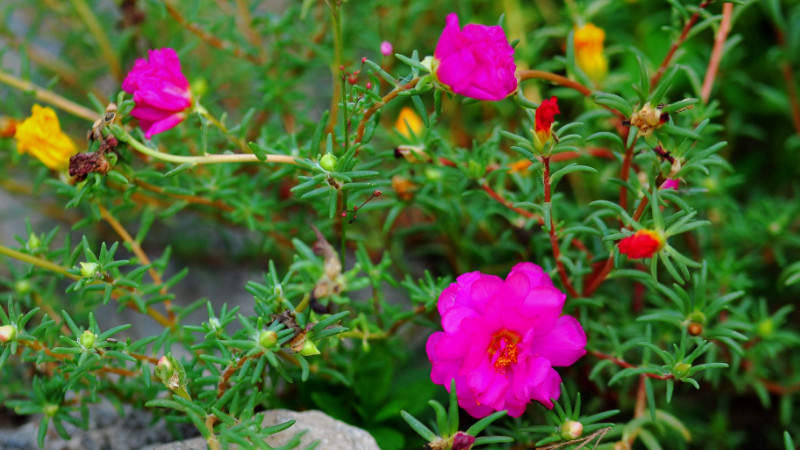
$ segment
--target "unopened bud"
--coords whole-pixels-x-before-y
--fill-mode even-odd
[[[43,413],[48,417],[53,417],[56,413],[60,407],[56,404],[46,404],[43,408]]]
[[[81,275],[85,278],[92,278],[96,276],[100,266],[96,263],[90,262],[88,263],[84,262],[80,262],[81,268]]]
[[[172,376],[174,372],[174,368],[167,356],[162,356],[159,360],[157,364],[157,369],[166,379]]]
[[[703,330],[703,326],[700,324],[696,322],[692,322],[687,326],[687,330],[689,334],[693,336],[697,336],[701,334]]]
[[[331,171],[335,170],[339,158],[332,154],[328,153],[321,157],[320,161],[320,165],[323,169],[327,171]]]
[[[567,440],[574,440],[578,438],[582,435],[583,431],[583,426],[580,422],[572,420],[566,420],[559,429],[562,439]]]
[[[85,348],[89,349],[94,347],[96,336],[94,333],[89,330],[85,330],[81,335],[79,339],[79,343]]]
[[[32,285],[29,280],[25,279],[17,280],[14,285],[14,289],[18,294],[23,295],[31,291]]]
[[[303,347],[299,354],[303,356],[311,356],[315,355],[320,354],[320,352],[314,343],[307,339],[304,343]]]
[[[453,437],[452,450],[470,450],[475,441],[475,437],[460,431],[458,431]]]
[[[675,365],[673,369],[673,373],[676,378],[680,379],[685,377],[689,375],[690,370],[692,366],[691,364],[682,362]]]
[[[6,343],[14,339],[17,333],[16,328],[12,325],[4,325],[0,327],[0,343]]]
[[[372,84],[371,82],[367,82],[365,86],[367,90],[368,89],[371,89],[373,85]]]
[[[383,56],[388,56],[392,54],[393,52],[393,48],[392,44],[388,41],[382,41],[380,45],[380,51]]]
[[[190,86],[190,90],[193,95],[197,97],[201,97],[205,95],[208,91],[208,83],[205,78],[198,78],[193,80]]]
[[[774,332],[775,327],[772,318],[768,318],[761,321],[757,324],[757,334],[763,338],[767,338],[771,336]]]
[[[41,245],[41,241],[35,233],[32,233],[29,237],[28,242],[27,240],[26,246],[27,250],[31,251],[35,251],[39,249]]]
[[[276,332],[267,330],[260,331],[258,338],[258,342],[260,346],[266,348],[271,348],[277,343],[278,337]]]

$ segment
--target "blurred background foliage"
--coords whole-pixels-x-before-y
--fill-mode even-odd
[[[369,431],[386,450],[422,446],[399,416],[402,409],[428,423],[427,399],[445,400],[445,390],[430,383],[424,340],[439,325],[434,303],[440,291],[460,273],[475,270],[503,275],[519,261],[533,261],[549,270],[560,288],[548,234],[519,202],[542,203],[541,164],[514,171],[521,157],[499,130],[525,135],[531,124],[515,102],[479,103],[444,97],[440,115],[430,94],[420,96],[432,126],[406,137],[394,127],[402,106],[415,106],[404,97],[381,108],[373,137],[364,143],[352,167],[336,167],[335,174],[369,170],[347,192],[351,211],[379,187],[384,194],[366,205],[351,224],[340,218],[342,193],[296,188],[306,177],[324,173],[314,163],[324,151],[339,153],[343,132],[339,108],[340,74],[330,6],[323,1],[4,0],[0,13],[0,69],[100,112],[116,96],[126,71],[151,48],[172,47],[180,54],[183,70],[203,105],[228,126],[224,134],[196,115],[154,140],[162,151],[186,155],[247,150],[249,141],[265,152],[308,158],[307,166],[207,165],[164,177],[175,165],[149,160],[123,147],[114,178],[93,174],[80,186],[16,152],[14,139],[0,139],[0,178],[8,205],[1,243],[72,267],[120,239],[101,210],[105,209],[128,229],[166,279],[186,276],[169,291],[183,324],[197,329],[168,333],[152,323],[107,311],[97,319],[103,331],[129,321],[136,325],[120,333],[133,339],[161,336],[141,352],[182,354],[189,373],[202,374],[202,364],[190,355],[212,325],[205,303],[222,318],[221,305],[238,306],[254,325],[289,304],[298,307],[323,274],[322,260],[311,253],[315,225],[336,248],[346,227],[345,291],[323,302],[328,311],[350,311],[341,324],[351,330],[326,340],[306,382],[285,383],[271,371],[252,408],[318,409]],[[587,298],[570,298],[564,311],[574,311],[589,334],[588,356],[561,372],[569,398],[582,394],[584,415],[620,410],[606,420],[617,424],[601,442],[610,449],[616,440],[647,448],[783,448],[785,430],[797,440],[800,381],[800,332],[795,304],[800,290],[800,115],[796,93],[800,68],[800,5],[790,1],[735,1],[731,27],[709,100],[671,117],[685,131],[711,118],[699,144],[667,131],[658,137],[675,148],[686,142],[687,159],[701,148],[726,141],[702,170],[689,171],[662,214],[675,220],[680,199],[709,224],[676,236],[670,243],[699,264],[681,285],[658,263],[653,278],[643,265],[614,258],[616,271]],[[572,29],[589,21],[605,30],[609,75],[594,88],[637,103],[633,86],[640,82],[638,56],[651,77],[701,2],[508,0],[495,2],[378,0],[341,3],[343,64],[347,73],[361,69],[360,87],[370,80],[379,96],[390,92],[387,84],[360,63],[365,56],[399,79],[410,71],[397,57],[380,55],[379,44],[386,39],[400,55],[432,55],[447,12],[457,12],[464,23],[502,24],[515,47],[517,68],[555,72],[585,81],[565,56]],[[580,161],[598,173],[572,173],[559,184],[552,203],[559,228],[584,227],[566,236],[582,240],[592,257],[563,242],[568,274],[579,288],[615,248],[605,237],[619,230],[618,215],[588,204],[595,200],[617,201],[623,149],[589,135],[616,129],[609,115],[590,96],[539,81],[525,81],[524,94],[532,101],[559,96],[558,128],[578,121]],[[102,290],[80,287],[65,292],[68,282],[50,272],[8,260],[0,273],[5,296],[26,312],[35,306],[67,311],[83,329],[90,328],[89,312],[105,301]],[[722,15],[723,2],[712,2],[698,12],[699,19],[671,60],[678,68],[664,103],[699,97]],[[533,404],[522,418],[499,420],[488,432],[515,437],[513,448],[527,448],[549,436],[562,419]],[[618,357],[659,376],[678,377],[674,355],[704,347],[702,362],[728,364],[696,375],[699,391],[686,383],[630,375],[602,355]],[[0,399],[8,406],[21,405],[20,391],[54,389],[31,379],[67,382],[54,373],[24,371],[24,360],[4,364]],[[628,210],[668,170],[641,141],[632,162],[643,178],[631,177]],[[144,382],[149,372],[120,384],[102,378],[90,390],[141,407],[159,391]],[[131,260],[113,275],[148,293],[143,301],[158,304],[157,285],[130,272],[143,264],[127,243],[109,260]],[[22,121],[35,101],[25,91],[0,84],[0,114]],[[91,122],[58,110],[62,128],[82,150]],[[395,158],[397,146],[419,146],[417,158]],[[226,339],[248,338],[233,315]],[[58,324],[50,323],[36,339],[57,341]],[[45,240],[45,250],[28,250],[31,233]],[[594,158],[585,152],[608,145],[611,158]],[[89,394],[70,406],[77,411],[97,399]],[[353,133],[364,109],[355,112],[349,131]],[[237,347],[216,334],[214,345]],[[187,421],[186,416],[172,411],[170,420]],[[20,227],[20,216],[30,216],[31,225]],[[702,325],[698,333],[688,332],[691,322]],[[302,369],[286,365],[296,379]]]

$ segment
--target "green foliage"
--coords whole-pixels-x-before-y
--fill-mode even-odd
[[[564,2],[284,2],[274,8],[256,0],[204,2],[172,1],[114,2],[87,12],[83,0],[61,3],[4,0],[0,16],[1,55],[0,177],[4,191],[26,205],[15,236],[2,236],[0,338],[0,403],[21,415],[41,414],[39,446],[51,429],[68,438],[64,423],[88,427],[89,406],[102,400],[151,410],[160,419],[193,424],[212,448],[253,445],[293,425],[262,426],[264,409],[316,409],[370,431],[383,449],[404,449],[436,442],[447,447],[460,429],[495,449],[527,444],[547,448],[742,448],[794,447],[800,379],[800,332],[795,301],[800,288],[799,136],[800,6],[779,0],[726,2],[577,0]],[[531,407],[518,419],[498,412],[480,420],[460,416],[454,384],[445,409],[443,388],[432,384],[424,340],[440,327],[437,297],[458,275],[473,271],[502,275],[522,260],[539,263],[568,298],[563,312],[577,317],[588,335],[587,355],[571,368],[558,368],[564,384],[553,410]],[[431,58],[447,12],[457,11],[463,23],[502,24],[514,46],[520,88],[505,101],[484,103],[458,96],[439,85]],[[180,125],[147,141],[131,114],[135,101],[119,87],[128,69],[151,48],[175,48],[195,99]],[[92,172],[83,180],[47,169],[32,156],[19,154],[5,121],[22,122],[34,103],[55,106],[62,129],[83,153],[97,152],[113,138],[119,142],[104,154],[109,170]],[[575,48],[577,28],[589,21],[604,29],[608,75],[594,79]],[[649,261],[620,254],[618,241],[649,229],[664,239]],[[554,95],[560,108],[550,138],[542,143],[535,130],[538,105]],[[242,304],[193,290],[210,267],[211,284],[253,297]],[[100,128],[101,143],[83,138],[113,98],[117,116]],[[404,105],[417,113],[421,126],[396,121]],[[714,48],[724,19],[732,26],[722,47]],[[721,57],[716,76],[706,79],[712,54]],[[377,45],[390,40],[396,54],[382,56]],[[247,276],[246,282],[231,286],[229,274]],[[666,180],[680,180],[677,190],[660,188]],[[299,435],[283,448],[297,447]]]

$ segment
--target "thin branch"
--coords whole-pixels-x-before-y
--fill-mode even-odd
[[[106,34],[103,27],[98,20],[91,7],[87,4],[86,0],[70,0],[78,15],[84,23],[89,32],[94,38],[115,80],[122,81],[122,72],[119,59],[113,49],[110,43],[111,41]]]
[[[796,86],[794,73],[788,57],[784,56],[781,66],[782,73],[786,87],[792,115],[794,128],[797,134],[800,135],[800,101],[798,101],[798,94]],[[784,33],[776,24],[775,32],[778,43],[785,52],[788,51]]]
[[[229,52],[235,57],[247,60],[257,65],[262,65],[266,63],[266,60],[254,56],[246,53],[241,49],[229,41],[225,41],[221,40],[212,34],[205,31],[197,25],[186,20],[183,16],[177,9],[173,7],[169,1],[165,1],[164,3],[170,16],[180,25],[190,32],[194,34],[207,44],[213,47]]]
[[[16,88],[24,92],[31,92],[36,100],[45,102],[76,116],[86,119],[93,123],[101,114],[58,95],[48,90],[35,85],[28,81],[23,80],[6,72],[0,70],[0,82]]]
[[[724,47],[730,28],[733,10],[733,3],[723,3],[723,16],[716,37],[712,53],[701,91],[701,98],[703,103],[707,104],[709,100],[711,92],[721,59]]]
[[[155,284],[161,286],[159,291],[163,296],[168,292],[159,273],[152,266],[151,260],[149,259],[140,245],[125,229],[119,221],[102,205],[98,205],[102,217],[129,246],[134,254],[139,260],[142,265],[150,265],[148,272]],[[170,321],[175,321],[175,317],[170,299],[166,298],[163,303],[168,315]]]
[[[695,12],[686,23],[678,39],[673,44],[656,72],[651,79],[650,85],[654,88],[669,66],[674,55],[678,48],[680,47],[687,37],[689,32],[699,18],[700,12],[713,2],[713,0],[704,0],[697,8]]]
[[[611,361],[614,364],[623,368],[635,368],[637,367],[619,358],[598,351],[592,350],[588,350],[588,354],[589,354],[599,359],[603,359]],[[661,375],[649,373],[644,373],[643,375],[649,378],[661,380],[674,379],[673,374]]]
[[[560,279],[570,295],[574,298],[581,297],[573,286],[566,272],[566,268],[561,260],[561,255],[557,235],[556,237],[555,226],[551,210],[549,228],[549,235],[554,258]],[[550,156],[544,156],[542,160],[544,168],[544,196],[545,208],[550,207],[551,203],[550,160]]]
[[[354,145],[359,145],[362,141],[366,124],[375,112],[398,96],[400,92],[406,91],[414,88],[421,78],[418,77],[411,80],[402,86],[398,86],[393,90],[384,96],[379,103],[377,103],[367,110],[358,125],[356,139],[355,137]]]

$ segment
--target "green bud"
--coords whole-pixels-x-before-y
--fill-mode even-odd
[[[772,318],[768,318],[761,321],[757,324],[757,333],[760,337],[765,338],[770,337],[774,332],[775,327]]]
[[[583,426],[580,422],[572,420],[566,420],[559,429],[562,439],[567,440],[574,440],[578,438],[582,435],[583,431]]]
[[[424,173],[427,180],[433,182],[439,181],[442,177],[442,173],[440,170],[430,167],[426,167]]]
[[[14,289],[18,294],[22,295],[27,293],[31,291],[32,285],[29,280],[25,279],[21,280],[18,280],[15,282]]]
[[[96,277],[100,266],[96,263],[92,263],[80,262],[81,268],[81,275],[85,278],[91,278]]]
[[[692,366],[691,364],[682,362],[675,365],[673,369],[673,373],[676,378],[680,379],[685,377],[689,375],[689,372]]]
[[[190,85],[190,90],[195,97],[201,97],[205,95],[208,91],[208,84],[205,78],[197,78],[192,81]]]
[[[88,330],[85,330],[81,335],[79,339],[79,343],[85,348],[89,349],[94,347],[96,336],[95,334]]]
[[[39,249],[41,245],[41,241],[35,233],[34,233],[30,235],[26,245],[27,250],[31,251],[35,251]]]
[[[273,331],[264,330],[260,332],[258,338],[258,342],[261,347],[266,348],[270,348],[274,346],[277,342],[278,338],[277,334]]]
[[[322,168],[327,171],[331,171],[335,170],[339,158],[332,154],[328,153],[323,155],[319,162]]]
[[[473,160],[470,160],[468,164],[468,169],[470,174],[473,179],[479,179],[483,177],[485,173],[485,167]]]
[[[312,341],[308,340],[307,339],[304,343],[303,349],[299,352],[300,355],[305,356],[311,356],[315,355],[320,354],[320,352],[316,346]]]
[[[164,378],[168,378],[172,376],[174,372],[174,368],[171,362],[167,356],[162,356],[159,360],[157,364],[156,370],[159,377]]]
[[[16,337],[17,332],[16,328],[12,325],[4,325],[0,327],[0,343],[6,343],[12,340]]]
[[[59,408],[59,406],[55,404],[46,404],[43,408],[43,413],[48,417],[52,417],[55,415]]]

